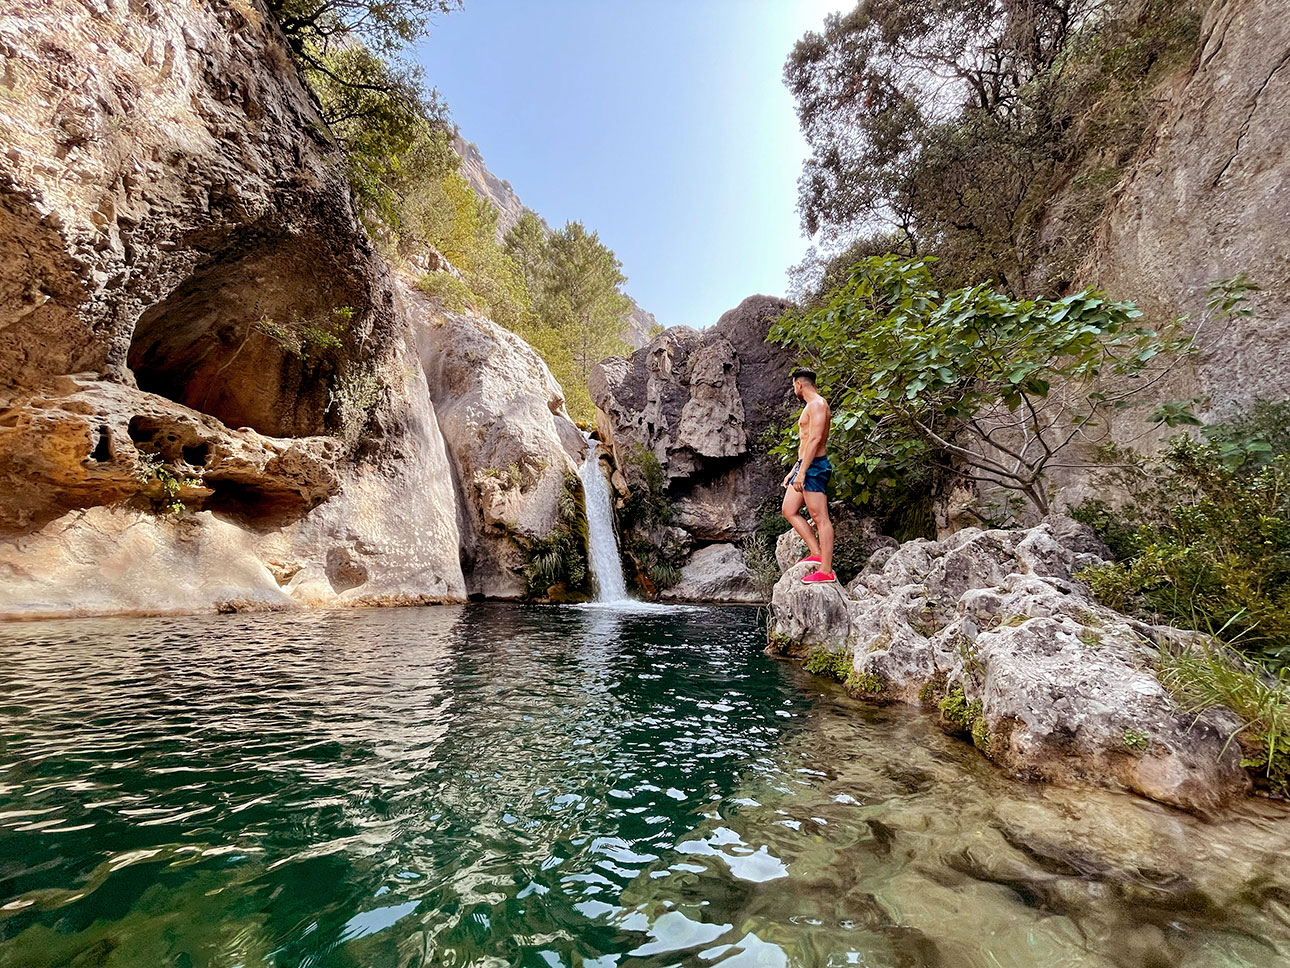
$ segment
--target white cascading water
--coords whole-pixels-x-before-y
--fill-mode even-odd
[[[611,489],[599,466],[599,445],[591,439],[586,457],[578,473],[584,489],[588,534],[588,558],[598,602],[616,602],[628,599],[614,526]]]

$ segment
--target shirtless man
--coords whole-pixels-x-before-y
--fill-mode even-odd
[[[783,515],[805,542],[810,552],[802,561],[819,564],[819,569],[801,579],[805,583],[830,582],[836,580],[832,568],[833,528],[828,516],[826,486],[832,470],[831,464],[825,455],[831,418],[830,406],[815,387],[816,373],[807,369],[795,369],[792,373],[794,393],[806,403],[799,420],[800,443],[797,463],[785,478],[782,485],[786,490],[782,506]],[[818,540],[810,525],[800,513],[804,501],[818,532]]]

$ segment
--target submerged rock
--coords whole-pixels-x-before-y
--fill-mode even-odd
[[[1187,809],[1209,812],[1250,790],[1237,745],[1227,740],[1238,725],[1219,710],[1197,716],[1182,709],[1162,687],[1155,673],[1159,643],[1188,641],[1195,633],[1143,624],[1096,603],[1074,574],[1102,560],[1106,552],[1088,528],[1062,518],[1025,531],[966,529],[941,542],[921,540],[878,551],[851,584],[802,585],[810,565],[790,565],[774,590],[771,651],[803,657],[818,649],[845,655],[846,680],[859,691],[881,700],[940,705],[943,727],[967,736],[989,759],[1019,776],[1044,780],[1118,783],[1144,796]]]

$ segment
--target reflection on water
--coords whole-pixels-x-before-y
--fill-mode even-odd
[[[767,660],[753,609],[605,609],[480,605],[380,611],[62,622],[0,628],[0,966],[819,965],[922,966],[1275,966],[1290,959],[1290,821],[1283,810],[1258,802],[1223,823],[1209,824],[1126,795],[1025,786],[1002,778],[967,745],[944,737],[916,710],[862,707],[792,667]]]

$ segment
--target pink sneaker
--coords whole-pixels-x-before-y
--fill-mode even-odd
[[[809,555],[798,561],[798,564],[809,563],[820,563],[822,560],[820,556],[816,555]]]
[[[800,579],[804,583],[814,583],[833,582],[837,580],[833,572],[823,572],[818,570]]]

